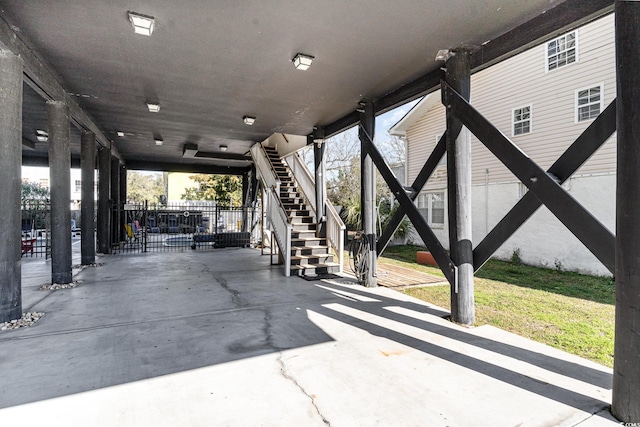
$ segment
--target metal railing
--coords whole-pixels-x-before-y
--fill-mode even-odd
[[[294,153],[285,157],[285,159],[301,191],[305,198],[305,202],[315,214],[316,210],[315,187],[315,180],[308,168],[297,153]],[[335,209],[329,200],[325,200],[326,218],[326,229],[327,241],[330,247],[335,251],[339,261],[341,274],[343,272],[344,250],[344,235],[346,227]]]
[[[276,241],[284,258],[284,276],[290,276],[291,258],[291,238],[292,226],[279,197],[281,183],[276,174],[261,144],[255,144],[251,149],[251,153],[258,175],[262,181],[265,195],[264,202],[267,222],[276,239]]]

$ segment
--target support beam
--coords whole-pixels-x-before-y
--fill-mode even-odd
[[[111,170],[110,175],[111,183],[110,188],[111,208],[111,241],[112,245],[119,245],[122,235],[121,230],[123,227],[120,222],[120,211],[121,207],[120,202],[120,165],[117,159],[111,157]]]
[[[72,282],[71,231],[71,221],[70,202],[71,198],[70,179],[71,164],[70,159],[70,123],[69,110],[66,104],[58,101],[48,101],[47,105],[49,140],[49,161],[51,192],[50,198],[51,204],[50,220],[51,224],[51,250],[52,256],[51,271],[51,279],[53,284],[66,284]]]
[[[64,103],[69,107],[71,121],[79,128],[93,132],[101,146],[110,147],[110,142],[89,115],[83,111],[74,99],[65,91],[58,78],[51,70],[52,69],[39,55],[35,54],[35,50],[25,44],[19,32],[14,31],[15,27],[6,21],[7,17],[3,15],[0,19],[0,46],[20,56],[24,62],[24,81],[47,101],[59,101]],[[113,156],[123,160],[114,145],[111,150]]]
[[[111,180],[110,176],[111,170],[111,157],[109,148],[101,147],[98,152],[98,198],[97,227],[97,242],[98,252],[104,254],[109,254],[111,249],[110,242],[110,226],[111,222],[110,205],[110,190]]]
[[[410,196],[411,201],[415,200],[446,152],[446,132],[440,139],[437,144],[415,179],[411,187],[412,192]],[[379,256],[385,249],[406,214],[406,212],[402,205],[400,205],[388,223],[377,243],[377,255]]]
[[[562,222],[610,271],[614,268],[615,238],[611,232],[591,214],[575,199],[562,188],[555,177],[549,175],[532,160],[519,148],[477,111],[453,89],[445,84],[442,89],[454,113],[489,150]]]
[[[241,166],[229,166],[183,163],[153,162],[134,160],[129,160],[126,164],[128,170],[161,171],[159,172],[177,172],[200,173],[210,174],[233,175],[239,176],[242,175],[251,168],[251,163]]]
[[[250,185],[249,177],[249,173],[247,170],[242,176],[242,205],[241,203],[242,209],[242,231],[245,232],[249,230],[248,223],[248,210],[250,198],[250,192],[249,183]]]
[[[21,151],[22,129],[22,105],[23,93],[22,74],[23,64],[21,58],[9,52],[0,52],[0,201],[0,216],[3,222],[0,228],[0,283],[0,323],[20,318],[22,313],[21,278],[21,189]]]
[[[96,146],[95,135],[91,132],[84,132],[81,136],[81,265],[90,265],[95,263],[95,229],[94,184],[95,174]]]
[[[637,71],[640,67],[640,2],[617,0],[615,23],[617,86],[617,173],[616,200],[616,251],[615,270],[616,292],[615,333],[612,414],[621,421],[627,423],[640,423],[640,221],[640,167],[640,129],[637,124],[640,113],[640,75]]]
[[[587,128],[546,172],[558,178],[558,183],[562,184],[572,176],[612,135],[616,129],[616,101],[614,100]],[[474,249],[474,270],[477,271],[507,239],[511,237],[525,221],[543,204],[533,193],[527,192],[503,218]],[[614,266],[613,252],[605,265]],[[612,275],[615,270],[611,269]]]
[[[325,161],[325,151],[326,147],[323,130],[318,129],[315,136],[314,134],[315,142],[313,145],[314,161],[315,187],[316,207],[316,219],[320,236],[326,235],[325,222],[326,224],[326,179],[325,172],[326,168]]]
[[[455,276],[455,269],[454,264],[418,209],[407,194],[402,185],[398,182],[393,173],[375,146],[372,143],[369,147],[369,153],[378,170],[413,225],[416,231],[430,251],[438,265],[449,282],[454,284]]]
[[[124,226],[126,219],[125,215],[124,206],[127,201],[127,167],[121,163],[119,166],[119,205],[120,209],[119,213],[120,231],[120,241],[125,241],[127,237],[126,230]]]
[[[469,131],[453,114],[450,103],[446,102],[447,140],[447,174],[449,242],[451,257],[457,268],[457,277],[451,288],[451,320],[456,323],[471,326],[475,321],[473,252],[472,235],[471,176],[471,135]],[[471,56],[468,50],[461,49],[453,51],[445,63],[447,84],[457,91],[467,101],[470,96],[470,64]]]
[[[370,148],[373,144],[375,128],[375,117],[372,102],[362,102],[361,106],[359,130],[359,136],[361,143],[361,217],[363,233],[362,239],[364,239],[367,249],[364,254],[365,262],[368,267],[365,272],[363,280],[365,287],[377,287],[376,264],[376,205],[375,182],[375,170],[373,166],[373,162],[369,153]]]

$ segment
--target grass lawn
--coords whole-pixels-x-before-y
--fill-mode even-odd
[[[475,276],[476,325],[489,324],[512,332],[597,362],[609,367],[613,366],[613,350],[615,287],[612,278],[587,276],[573,273],[514,264],[491,259]],[[415,263],[415,252],[425,248],[408,245],[388,248],[379,260],[382,264],[389,263],[417,269],[442,276],[438,268],[422,266]],[[450,309],[449,285],[406,289],[405,293],[445,308]]]

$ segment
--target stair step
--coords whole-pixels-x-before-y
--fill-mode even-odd
[[[291,234],[292,238],[301,239],[315,238],[316,236],[316,231],[314,230],[292,230]]]
[[[300,231],[313,230],[313,231],[317,230],[317,224],[314,222],[310,222],[306,223],[296,223],[292,224],[293,228],[292,232],[293,231]]]
[[[290,217],[292,225],[298,224],[301,224],[314,223],[315,219],[315,217],[307,215],[308,216],[298,216]]]
[[[305,216],[303,217],[310,216],[310,211],[308,210],[293,210],[295,211],[291,211],[287,212],[288,216],[291,218],[299,216]]]
[[[309,255],[291,256],[291,265],[305,266],[310,265],[318,265],[333,262],[333,255],[329,254],[318,254],[314,255]]]
[[[314,255],[325,255],[329,254],[329,250],[328,246],[317,245],[315,246],[292,246],[291,251],[291,256]]]
[[[340,266],[339,264],[331,262],[332,263],[317,264],[304,266],[298,265],[291,265],[291,275],[305,276],[321,274],[334,274],[339,272]]]
[[[291,246],[294,247],[322,246],[327,246],[326,238],[314,237],[307,237],[309,238],[301,237],[297,238],[291,238]]]

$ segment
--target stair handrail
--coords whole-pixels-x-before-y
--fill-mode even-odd
[[[272,164],[269,160],[266,152],[261,144],[254,144],[251,148],[251,154],[258,174],[262,180],[266,195],[265,206],[266,215],[268,224],[274,233],[278,246],[283,254],[284,258],[284,276],[290,276],[291,252],[291,238],[292,226],[280,199],[279,195],[281,182],[277,176]]]
[[[265,188],[271,188],[275,186],[277,190],[278,195],[281,183],[274,169],[262,144],[256,143],[251,147],[250,151],[259,176],[261,176],[265,185]]]
[[[282,207],[280,201],[274,186],[270,188],[265,187],[267,200],[266,207],[266,212],[267,220],[274,234],[278,245],[284,258],[284,276],[290,276],[291,254],[291,240],[292,226],[286,213]]]
[[[284,158],[288,165],[292,173],[294,178],[298,184],[307,204],[315,214],[316,210],[315,187],[315,179],[297,152],[294,152]],[[344,250],[344,235],[346,227],[331,202],[325,199],[326,219],[326,236],[329,246],[334,249],[338,257],[340,274],[343,272]]]

